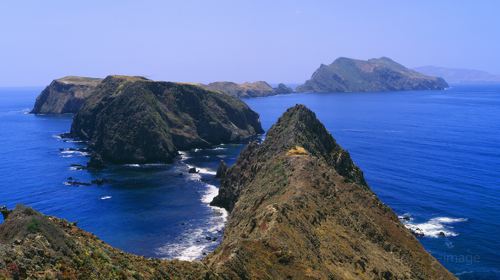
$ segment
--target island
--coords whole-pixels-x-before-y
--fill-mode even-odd
[[[243,143],[263,132],[258,115],[239,99],[226,94],[207,90],[197,85],[180,83],[153,81],[140,76],[107,76],[93,91],[79,111],[75,114],[71,128],[70,136],[88,142],[91,153],[90,167],[100,167],[106,162],[119,164],[130,163],[163,163],[171,162],[178,155],[178,151],[196,148],[204,148],[223,143]]]
[[[280,94],[288,94],[293,92],[293,90],[281,82],[276,88],[274,88],[266,82],[262,81],[258,81],[256,82],[247,82],[239,84],[232,82],[214,82],[207,85],[201,85],[209,90],[222,92],[233,96],[241,98],[258,97],[262,97],[275,95]]]
[[[420,73],[414,70],[409,69],[387,57],[376,58],[367,60],[362,60],[340,57],[329,65],[322,64],[304,84],[297,87],[296,92],[375,92],[398,91],[421,90],[442,90],[448,87],[447,83],[443,78],[428,76]]]
[[[40,94],[37,98],[34,107],[30,112],[34,114],[55,114],[76,113],[83,104],[86,99],[102,80],[98,78],[68,76],[59,79],[53,80]]]
[[[451,68],[435,66],[422,66],[413,69],[427,75],[438,76],[443,77],[448,82],[452,84],[500,84],[500,75],[496,75],[485,71],[471,69],[455,68]]]
[[[341,148],[312,111],[301,104],[288,109],[269,131],[263,143],[253,142],[246,147],[232,167],[222,167],[220,193],[213,203],[230,211],[222,242],[216,249],[202,260],[193,262],[144,258],[123,252],[104,243],[94,235],[78,228],[76,224],[54,217],[46,216],[30,208],[21,205],[7,212],[4,223],[0,224],[0,277],[13,278],[118,279],[457,279],[425,250],[416,238],[398,219],[394,212],[379,200],[366,183],[362,172],[353,162],[348,152]],[[122,78],[108,77],[106,83],[116,83],[117,91],[112,91],[119,96],[128,92],[127,88],[136,83],[143,91],[135,91],[140,98],[150,97],[166,88],[170,91],[179,90],[185,85],[159,83],[133,77],[130,85],[123,84]],[[118,114],[128,121],[132,121],[132,117]],[[200,90],[191,86],[185,90],[196,91]],[[144,105],[144,111],[153,110]],[[120,94],[120,85],[124,85]]]

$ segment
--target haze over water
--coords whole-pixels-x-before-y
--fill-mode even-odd
[[[451,271],[463,279],[476,279],[481,276],[491,280],[499,277],[500,243],[496,234],[500,226],[499,180],[500,176],[500,114],[500,86],[457,86],[445,91],[424,92],[306,94],[294,94],[244,100],[260,115],[266,131],[287,108],[298,103],[304,104],[313,110],[340,144],[350,152],[355,162],[361,167],[372,190],[399,215],[410,216],[409,226],[418,227],[429,236],[420,239],[424,246]],[[214,249],[220,239],[224,213],[207,205],[219,182],[212,177],[221,158],[232,165],[242,145],[227,145],[208,150],[187,151],[180,161],[172,165],[118,166],[96,173],[72,169],[71,164],[84,164],[87,159],[83,153],[63,150],[72,147],[83,147],[81,143],[64,142],[55,136],[69,130],[72,116],[36,116],[27,114],[41,88],[15,89],[1,88],[0,94],[0,203],[12,207],[17,203],[25,203],[47,214],[59,216],[76,222],[84,229],[94,233],[105,241],[126,251],[153,257],[190,259],[199,258]],[[68,186],[64,184],[69,176],[84,181],[104,177],[112,181],[102,186]],[[186,173],[188,166],[203,167],[201,174],[191,175]],[[439,232],[445,233],[447,237],[438,237]]]

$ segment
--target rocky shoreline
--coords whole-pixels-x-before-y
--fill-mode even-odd
[[[91,279],[286,279],[456,279],[438,261],[431,256],[391,210],[378,199],[365,182],[361,171],[353,162],[347,152],[340,147],[312,112],[302,105],[297,105],[286,112],[270,130],[262,143],[253,142],[242,152],[233,166],[220,168],[221,185],[219,195],[212,203],[231,210],[222,241],[217,249],[200,261],[176,261],[149,259],[125,253],[106,244],[93,235],[78,228],[75,224],[53,217],[45,216],[27,207],[17,206],[0,225],[0,277]]]

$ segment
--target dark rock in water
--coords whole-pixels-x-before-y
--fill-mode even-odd
[[[66,182],[64,182],[68,185],[75,186],[90,186],[93,184],[85,182],[81,182],[76,180],[72,177],[68,177]]]
[[[422,90],[442,90],[448,87],[446,81],[441,78],[428,76],[407,68],[386,57],[375,59],[370,59],[366,61],[341,57],[337,59],[330,65],[322,65],[315,71],[310,79],[296,89],[297,92],[368,92],[391,91]]]
[[[88,141],[92,152],[90,165],[97,168],[105,162],[118,163],[140,163],[171,162],[178,155],[177,151],[206,147],[222,143],[238,143],[247,141],[263,131],[260,124],[258,114],[253,111],[243,102],[227,95],[208,91],[196,85],[152,81],[141,77],[109,76],[99,84],[80,110],[75,116],[71,129],[71,136]]]
[[[410,216],[406,214],[402,216],[401,219],[405,221],[410,221],[411,220],[411,216]]]
[[[6,220],[11,212],[13,211],[9,210],[8,209],[6,206],[1,206],[0,208],[0,212],[3,216],[3,219]]]
[[[199,170],[198,170],[194,167],[190,168],[189,167],[188,173],[199,173]]]
[[[106,165],[102,158],[100,154],[96,153],[92,153],[89,161],[87,164],[87,168],[92,169],[100,169],[105,167]]]
[[[87,168],[86,166],[79,164],[71,164],[70,166],[77,170],[86,170]]]
[[[84,77],[69,76],[52,81],[52,83],[44,89],[37,99],[31,113],[38,114],[52,114],[75,113],[79,110],[82,105],[96,87],[101,81],[101,79]]]
[[[221,92],[232,96],[240,98],[259,97],[272,96],[272,95],[293,93],[293,90],[281,83],[275,88],[271,87],[267,82],[262,81],[252,82],[248,82],[239,84],[232,82],[225,82],[214,82],[207,85],[199,85],[209,90]]]
[[[92,179],[91,183],[97,185],[101,185],[105,184],[109,182],[109,180],[104,178],[97,178],[93,180]]]
[[[441,232],[438,233],[438,236],[441,237],[446,237],[445,233],[441,231]]]
[[[228,168],[224,160],[221,160],[218,167],[215,178],[223,178],[227,172]]]

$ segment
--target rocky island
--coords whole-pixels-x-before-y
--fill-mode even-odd
[[[263,132],[258,115],[237,98],[224,94],[207,90],[197,85],[178,83],[153,81],[142,77],[120,76],[108,76],[98,85],[74,117],[70,136],[88,141],[91,154],[90,166],[99,167],[103,162],[120,163],[140,163],[171,162],[177,155],[179,150],[185,150],[193,148],[202,148],[221,143],[237,143],[246,141]]]
[[[103,79],[86,77],[69,76],[52,81],[44,90],[43,90],[37,98],[34,107],[31,112],[35,114],[53,114],[76,113],[83,104],[85,100],[97,86],[101,81]]]
[[[175,279],[456,279],[437,260],[427,253],[410,231],[404,227],[392,210],[381,202],[366,184],[361,171],[353,162],[348,152],[342,149],[310,110],[300,104],[287,111],[269,131],[264,143],[250,143],[231,168],[222,167],[220,193],[212,204],[225,207],[230,213],[222,241],[217,249],[202,260],[192,262],[149,259],[125,253],[106,244],[93,235],[80,229],[74,224],[57,218],[45,216],[29,208],[19,206],[12,212],[8,212],[4,223],[0,225],[0,277],[84,279]],[[156,88],[180,86],[145,81],[141,78],[132,78],[139,81],[139,85]],[[144,94],[153,95],[151,91],[143,90]]]
[[[386,57],[366,60],[360,60],[342,57],[335,60],[332,64],[328,65],[323,64],[315,71],[310,79],[296,89],[297,92],[369,92],[392,91],[425,90],[443,90],[449,86],[443,78],[428,76],[407,68],[400,64]]]
[[[201,85],[209,90],[222,92],[239,98],[258,97],[270,96],[272,95],[293,93],[293,90],[284,84],[280,83],[276,88],[274,88],[266,82],[262,81],[258,81],[256,82],[248,82],[239,84],[232,82],[214,82],[207,85]]]

